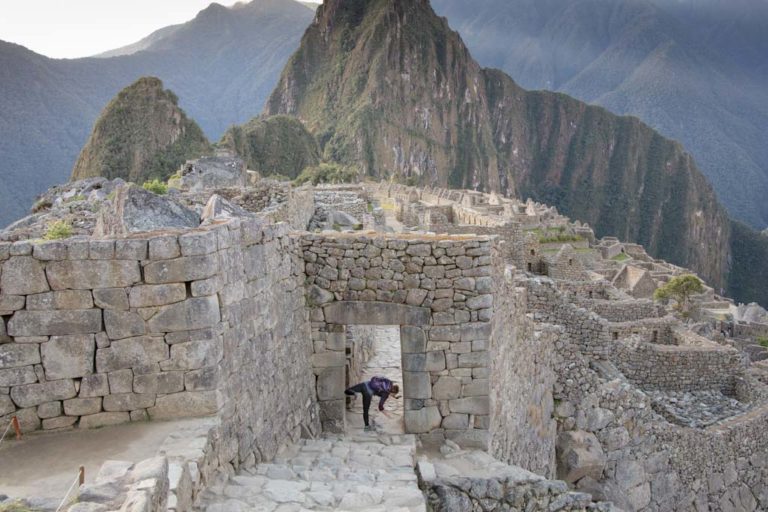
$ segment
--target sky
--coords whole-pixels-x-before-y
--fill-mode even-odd
[[[41,54],[54,58],[73,58],[90,56],[136,42],[159,28],[192,20],[197,13],[209,5],[214,0],[0,0],[0,40],[19,44]],[[228,6],[234,5],[237,0],[218,0],[217,3]]]

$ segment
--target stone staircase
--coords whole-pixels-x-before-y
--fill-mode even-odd
[[[416,440],[412,435],[392,436],[372,434],[341,437],[328,437],[317,440],[305,440],[285,450],[272,463],[259,465],[243,470],[237,475],[209,487],[197,502],[196,511],[203,512],[288,512],[313,511],[426,512],[426,500],[418,485],[415,469]]]

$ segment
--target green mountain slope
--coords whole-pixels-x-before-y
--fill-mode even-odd
[[[99,176],[111,179],[119,178],[138,183],[154,179],[165,180],[178,169],[186,160],[199,157],[212,149],[197,123],[188,118],[178,105],[178,98],[169,90],[165,90],[161,81],[152,77],[144,77],[120,92],[104,109],[96,123],[90,138],[81,152],[72,172],[72,179],[76,180]]]
[[[317,22],[310,26],[266,106],[265,113],[293,115],[301,119],[320,142],[325,158],[347,164],[360,164],[369,176],[415,178],[425,184],[493,190],[548,201],[569,215],[592,224],[600,235],[610,234],[645,244],[654,255],[695,269],[716,286],[724,285],[729,255],[730,224],[712,189],[680,145],[660,136],[635,118],[621,118],[558,93],[524,91],[502,72],[482,69],[472,58],[458,35],[433,12],[427,0],[368,0],[351,3],[340,0],[327,0],[318,12]]]

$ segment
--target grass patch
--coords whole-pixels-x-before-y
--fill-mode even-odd
[[[624,253],[621,253],[611,259],[614,261],[621,262],[631,259],[628,255]]]
[[[39,512],[39,509],[35,509],[31,508],[25,504],[20,501],[13,501],[15,502],[0,504],[0,512]]]
[[[759,345],[765,348],[768,348],[768,337],[758,337],[756,340]]]
[[[158,195],[166,195],[168,192],[168,185],[162,182],[158,179],[154,179],[154,180],[146,182],[142,185],[143,189]]]
[[[84,201],[87,199],[84,195],[80,194],[79,194],[65,200],[65,203],[79,202]]]
[[[47,241],[60,240],[73,236],[73,230],[72,226],[69,222],[61,220],[50,223],[43,239]]]
[[[578,242],[584,240],[581,236],[576,235],[562,234],[558,234],[554,235],[547,235],[539,237],[539,243],[543,244],[552,243],[557,243]]]

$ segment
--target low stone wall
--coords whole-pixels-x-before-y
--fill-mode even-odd
[[[574,301],[579,305],[593,312],[611,322],[629,322],[646,319],[663,317],[666,313],[662,307],[649,300],[619,300],[581,299]]]
[[[680,322],[673,317],[669,316],[660,318],[645,318],[632,321],[622,322],[610,322],[607,327],[611,337],[614,341],[631,337],[639,337],[648,343],[667,345],[678,345],[679,339],[674,336],[674,328],[680,325]]]
[[[616,341],[613,361],[630,382],[643,389],[652,390],[675,391],[720,390],[729,395],[734,395],[736,390],[736,380],[745,373],[739,351],[728,347],[672,346],[651,344],[635,339]]]

